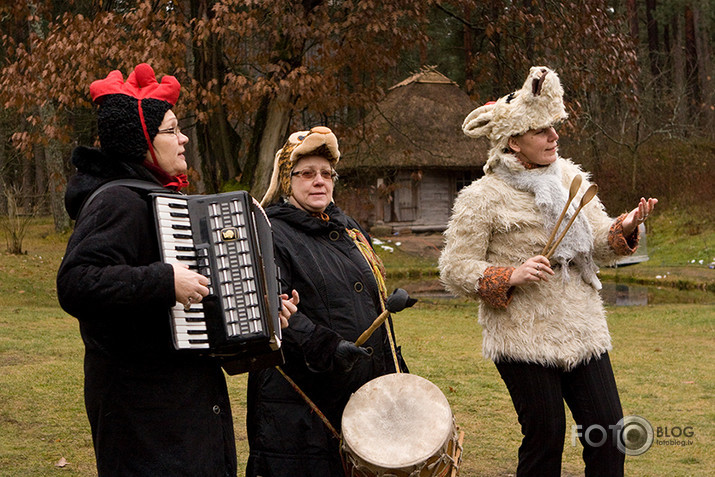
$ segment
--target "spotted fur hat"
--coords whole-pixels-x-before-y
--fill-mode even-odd
[[[492,148],[505,149],[510,137],[519,135],[528,131],[552,126],[568,117],[563,102],[563,96],[564,92],[558,75],[548,67],[536,66],[531,68],[522,88],[495,101],[489,102],[473,111],[465,118],[462,128],[466,135],[474,138],[487,137],[490,141]]]
[[[269,187],[261,202],[261,206],[266,206],[276,202],[279,197],[291,195],[291,173],[296,163],[303,157],[316,155],[326,158],[334,169],[340,158],[340,153],[336,136],[329,128],[322,126],[317,126],[307,131],[300,131],[292,133],[282,148],[278,150],[275,156],[273,170]]]

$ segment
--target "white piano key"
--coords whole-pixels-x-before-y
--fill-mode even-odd
[[[161,206],[165,206],[178,205],[187,208],[188,200],[184,198],[178,197],[173,197],[159,196],[155,198],[156,205]]]
[[[194,323],[192,322],[188,323],[181,320],[175,320],[174,325],[174,329],[176,333],[195,334],[195,332],[199,332],[205,334],[207,333],[206,324],[205,322],[201,323],[201,322]]]
[[[198,267],[198,262],[194,260],[181,260],[174,258],[170,257],[166,257],[163,261],[168,264],[172,265],[173,264],[187,265],[190,269],[194,269]]]
[[[165,250],[163,253],[164,259],[174,259],[178,260],[198,262],[198,259],[195,253],[188,251]]]
[[[174,316],[173,322],[177,327],[182,326],[201,327],[206,328],[206,322],[203,316],[199,317],[185,316],[187,317],[180,317]]]
[[[167,249],[173,249],[177,247],[190,247],[195,250],[193,240],[181,239],[177,239],[170,235],[162,236],[162,248]],[[198,253],[198,250],[195,251]]]
[[[180,212],[176,212],[165,210],[157,210],[157,216],[160,224],[171,223],[187,224],[191,224],[190,218],[188,216],[184,217],[184,213]]]
[[[177,246],[193,246],[193,239],[192,241],[189,234],[188,238],[183,234],[179,234],[179,236],[172,234],[168,234],[162,233],[160,236],[160,247],[162,250],[176,247]]]
[[[193,240],[185,238],[178,238],[171,234],[161,234],[161,249],[173,249],[178,246],[187,247],[193,247]]]
[[[182,317],[197,316],[203,316],[203,303],[193,303],[188,311],[185,309],[184,305],[177,302],[177,304],[172,308],[172,312],[174,316]]]
[[[197,338],[196,336],[184,334],[176,334],[175,339],[176,344],[179,349],[209,349],[209,345],[207,342],[205,343],[196,342],[197,339],[207,340],[207,337],[201,338]]]

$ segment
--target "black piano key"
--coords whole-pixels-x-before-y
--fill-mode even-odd
[[[209,344],[209,340],[207,339],[190,339],[187,341],[191,344],[196,345],[204,344],[208,345]]]

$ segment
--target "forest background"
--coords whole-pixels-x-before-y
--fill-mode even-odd
[[[461,0],[172,0],[0,0],[0,198],[0,217],[4,217],[9,252],[21,253],[25,226],[31,216],[52,215],[56,232],[71,228],[63,203],[65,186],[74,169],[70,161],[72,149],[78,145],[97,145],[95,110],[89,96],[89,84],[118,68],[126,77],[139,62],[149,62],[160,76],[174,74],[182,84],[181,100],[174,109],[190,141],[187,152],[193,193],[246,189],[259,198],[267,186],[275,153],[290,132],[320,124],[331,127],[345,145],[372,134],[365,115],[391,86],[429,64],[456,82],[479,105],[520,86],[530,66],[546,65],[558,71],[565,86],[570,119],[560,130],[562,149],[593,174],[608,210],[624,211],[643,194],[659,197],[662,208],[688,207],[688,212],[713,216],[715,172],[715,109],[712,55],[715,36],[715,8],[709,0],[493,0],[488,2]]]

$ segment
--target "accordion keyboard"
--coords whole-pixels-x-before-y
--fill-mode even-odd
[[[205,267],[205,262],[200,265],[191,230],[191,223],[188,211],[188,200],[179,196],[174,197],[164,196],[158,196],[155,200],[155,206],[159,228],[160,245],[164,263],[185,265],[195,271]],[[174,338],[175,346],[179,349],[210,349],[204,310],[202,303],[194,303],[187,309],[181,304],[177,303],[171,311],[174,327]]]

